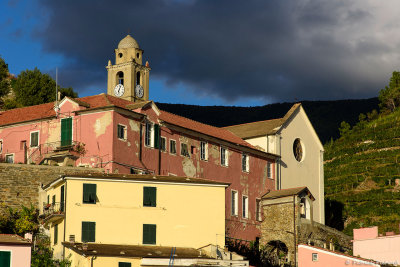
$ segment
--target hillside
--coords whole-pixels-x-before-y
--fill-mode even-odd
[[[257,121],[272,119],[283,117],[294,103],[280,103],[254,107],[217,106],[202,106],[178,104],[157,103],[157,106],[164,110],[208,124],[219,127],[227,126]],[[371,99],[349,100],[325,101],[301,101],[302,104],[322,142],[325,143],[332,138],[335,139],[339,137],[339,133],[338,129],[342,121],[347,121],[350,125],[354,125],[358,120],[359,113],[367,113],[374,109],[378,109],[378,98],[369,98]]]
[[[378,225],[380,232],[393,231],[398,231],[400,220],[400,167],[399,163],[400,157],[400,109],[393,113],[368,122],[359,123],[349,132],[337,140],[325,145],[325,190],[327,219],[326,223],[339,229],[344,228],[344,232],[351,235],[354,228]]]

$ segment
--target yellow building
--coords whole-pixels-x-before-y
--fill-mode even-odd
[[[170,176],[103,174],[74,175],[62,176],[44,187],[40,199],[44,202],[42,215],[45,225],[49,228],[51,244],[56,258],[70,258],[73,266],[134,266],[169,265],[170,259],[180,266],[211,264],[233,256],[222,249],[218,253],[220,260],[215,259],[218,255],[212,255],[215,247],[223,248],[225,244],[225,189],[229,184],[200,179]],[[227,261],[233,264],[248,265],[247,261],[242,261]]]

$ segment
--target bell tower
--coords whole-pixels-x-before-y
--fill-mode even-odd
[[[106,67],[108,73],[107,90],[107,94],[119,97],[134,102],[145,101],[149,99],[149,76],[150,68],[147,61],[143,66],[143,50],[139,48],[138,42],[129,35],[128,35],[120,41],[116,50],[115,48],[115,65],[111,65],[111,60],[108,61],[108,65]]]

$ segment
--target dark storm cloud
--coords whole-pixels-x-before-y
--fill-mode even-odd
[[[276,101],[300,99],[330,99],[367,97],[376,95],[378,89],[384,86],[388,77],[398,61],[398,40],[389,44],[391,32],[397,28],[387,18],[384,22],[381,14],[370,14],[369,1],[343,1],[321,0],[244,1],[222,0],[176,1],[159,0],[149,1],[60,1],[44,0],[39,2],[47,22],[35,31],[35,37],[40,39],[45,51],[60,53],[66,57],[63,75],[64,84],[83,91],[86,87],[97,86],[104,91],[106,80],[106,71],[104,67],[110,58],[114,62],[114,49],[129,30],[144,50],[152,68],[151,77],[165,80],[172,85],[182,83],[202,94],[211,93],[228,100],[235,100],[242,96],[272,99]]]

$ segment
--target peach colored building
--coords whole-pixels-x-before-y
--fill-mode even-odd
[[[378,234],[378,226],[365,228],[353,229],[353,255],[367,258],[387,264],[398,265],[400,264],[400,235],[395,235],[394,232],[389,232],[384,236]]]
[[[31,264],[31,242],[17,235],[5,234],[0,234],[0,267],[11,267],[15,266],[22,267],[29,267]]]
[[[380,265],[371,261],[357,257],[350,256],[345,254],[325,249],[303,244],[299,244],[298,247],[298,267],[321,267],[360,266],[380,266]]]

